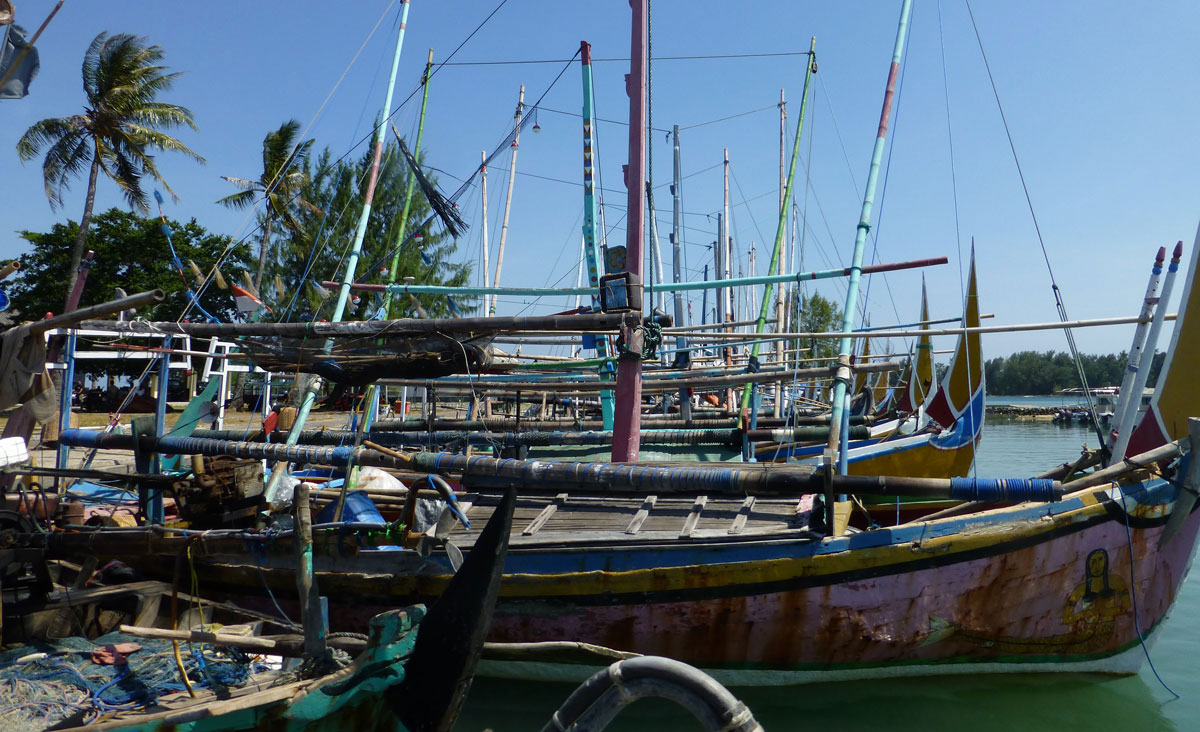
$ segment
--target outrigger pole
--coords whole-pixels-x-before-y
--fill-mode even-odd
[[[902,7],[884,98],[858,225],[848,283],[842,331],[852,331],[854,326],[863,255],[868,231],[870,230],[870,218],[878,175],[884,149],[898,74],[902,57],[911,7],[911,0],[904,0]],[[832,408],[832,426],[828,447],[833,449],[839,446],[841,420],[845,406],[847,388],[852,378],[849,361],[853,343],[852,337],[843,337],[840,342],[839,355],[839,368],[836,375]]]

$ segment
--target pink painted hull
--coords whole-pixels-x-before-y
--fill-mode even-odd
[[[1157,549],[1162,526],[1132,530],[1135,582],[1128,593],[1130,546],[1124,522],[1114,520],[1001,554],[926,568],[796,589],[690,600],[589,606],[551,599],[501,601],[489,640],[505,642],[573,640],[630,652],[670,656],[702,667],[784,671],[834,669],[916,663],[1008,662],[1021,664],[1085,662],[1117,655],[1138,642],[1138,626],[1145,635],[1166,617],[1186,573],[1200,524],[1200,514],[1191,514],[1182,531],[1164,550]],[[1111,595],[1104,597],[1104,579],[1096,578],[1097,599],[1080,597],[1088,560],[1103,549],[1110,565],[1104,574]]]

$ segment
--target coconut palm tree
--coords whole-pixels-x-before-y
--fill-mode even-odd
[[[186,126],[196,129],[192,112],[184,107],[157,101],[158,95],[171,88],[179,73],[167,73],[167,67],[158,64],[164,56],[162,47],[147,44],[146,39],[127,34],[112,35],[102,32],[93,40],[85,54],[81,73],[87,102],[83,113],[66,117],[45,119],[31,126],[17,143],[18,156],[26,163],[46,148],[43,169],[46,194],[53,210],[62,205],[63,195],[73,178],[89,168],[89,175],[84,210],[73,246],[68,293],[72,290],[84,250],[94,202],[97,181],[101,170],[121,188],[130,207],[143,213],[149,212],[148,197],[142,185],[146,175],[160,183],[173,197],[178,198],[161,175],[151,152],[162,150],[180,152],[202,163],[205,159],[160,129]]]
[[[268,132],[263,141],[263,171],[257,180],[225,176],[221,177],[242,190],[220,199],[217,202],[232,208],[244,208],[254,205],[261,200],[265,203],[262,221],[262,236],[257,270],[254,279],[255,288],[260,290],[268,254],[273,223],[277,222],[290,232],[299,233],[300,227],[294,212],[297,205],[319,213],[319,209],[299,194],[307,178],[306,163],[314,141],[310,139],[297,143],[301,123],[293,119],[282,124],[278,130]]]

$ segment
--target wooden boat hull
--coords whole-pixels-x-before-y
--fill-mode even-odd
[[[632,653],[663,655],[706,669],[724,683],[761,685],[893,675],[1074,669],[1133,674],[1142,662],[1139,634],[1149,640],[1166,617],[1189,567],[1200,525],[1200,514],[1190,512],[1179,533],[1163,547],[1158,546],[1178,490],[1160,478],[1126,488],[1127,516],[1117,487],[1086,491],[1054,504],[1025,504],[971,515],[817,540],[803,529],[766,529],[735,535],[724,529],[706,528],[683,540],[666,531],[646,532],[627,541],[599,538],[567,525],[513,538],[488,640],[501,643],[571,641]],[[350,625],[379,608],[436,594],[448,578],[439,554],[423,560],[410,553],[383,551],[325,558],[319,582],[330,598],[333,625]],[[534,657],[485,665],[482,672],[521,677],[575,679],[586,677],[601,660],[570,662]],[[230,557],[214,558],[204,576],[227,585],[286,584],[291,575],[284,566],[262,570]]]

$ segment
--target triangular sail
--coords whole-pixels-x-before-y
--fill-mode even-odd
[[[1197,375],[1200,371],[1200,293],[1193,287],[1200,254],[1200,229],[1198,229],[1189,264],[1179,312],[1169,347],[1159,374],[1157,386],[1149,407],[1131,436],[1126,455],[1133,456],[1188,435],[1187,420],[1200,414],[1200,389],[1196,388]],[[1140,394],[1129,397],[1139,398]]]
[[[900,384],[897,405],[897,410],[902,413],[913,413],[924,403],[930,392],[933,382],[932,343],[930,336],[923,335],[918,338],[915,348],[915,357],[910,360],[909,368]],[[922,277],[921,329],[927,331],[929,327],[929,313],[925,283]]]
[[[969,332],[960,337],[952,362],[936,393],[930,400],[926,408],[926,415],[944,427],[950,427],[965,416],[973,421],[968,430],[975,431],[982,425],[982,409],[973,408],[977,401],[976,396],[982,394],[984,387],[984,376],[982,367],[981,338],[979,332]],[[980,320],[974,252],[972,253],[963,323],[967,328],[978,327]]]
[[[855,380],[852,394],[857,395],[868,385],[870,373],[863,371],[858,371],[855,375]],[[857,359],[857,363],[862,364],[869,363],[871,338],[862,338],[863,345],[861,352]],[[869,320],[866,325],[869,327]]]

